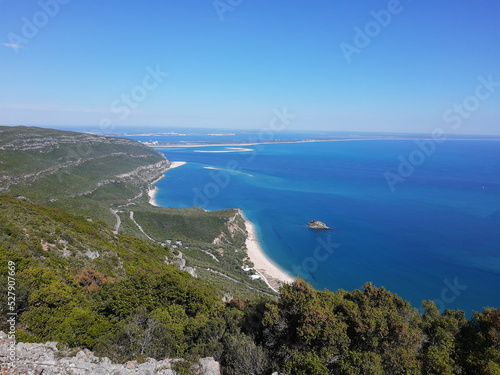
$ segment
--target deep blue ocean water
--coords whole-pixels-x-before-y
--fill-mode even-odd
[[[181,147],[160,149],[170,161],[186,161],[185,165],[168,171],[165,178],[158,183],[157,203],[162,206],[175,207],[201,206],[209,210],[237,207],[243,209],[246,215],[256,226],[262,247],[269,257],[292,275],[299,275],[317,288],[353,290],[370,281],[410,300],[416,308],[423,299],[434,299],[439,308],[460,308],[469,314],[486,306],[500,307],[500,142],[451,140],[438,144],[430,155],[420,153],[415,141],[381,141],[377,140],[255,145],[248,146]],[[336,229],[322,232],[309,229],[306,224],[313,219],[321,220]],[[397,174],[401,160],[411,160],[416,164],[413,171],[401,167],[402,174]],[[392,190],[387,181],[387,171],[396,181]]]

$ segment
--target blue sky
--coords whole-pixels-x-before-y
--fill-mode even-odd
[[[451,134],[500,134],[500,2],[495,0],[387,1],[319,0],[312,2],[293,0],[198,0],[190,1],[168,0],[140,2],[129,0],[44,0],[36,1],[0,0],[0,125],[32,125],[110,130],[133,126],[143,128],[198,127],[262,129],[268,126],[274,110],[284,108],[295,116],[288,126],[290,131],[307,130],[405,132],[429,133],[438,127]]]

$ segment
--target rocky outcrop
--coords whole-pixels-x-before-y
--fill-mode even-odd
[[[152,182],[159,178],[170,166],[171,162],[166,159],[151,165],[141,166],[130,172],[116,176],[121,179],[126,179],[134,181],[138,179],[142,180],[146,182]]]
[[[149,358],[143,363],[132,361],[121,364],[112,363],[107,357],[100,358],[95,356],[92,352],[86,349],[78,351],[76,355],[70,356],[70,352],[59,350],[56,342],[38,343],[18,343],[12,346],[6,334],[0,331],[0,374],[11,375],[36,375],[40,374],[49,375],[148,375],[179,375],[175,370],[175,363],[182,359],[171,359],[157,360]],[[201,375],[220,375],[220,365],[211,357],[207,357],[194,364],[193,369]]]
[[[245,237],[246,239],[247,233],[245,227],[244,221],[241,209],[235,209],[235,214],[229,218],[225,225],[227,229],[227,233],[223,230],[212,242],[212,244],[217,245],[227,244],[231,244],[235,245],[239,240],[244,242]]]
[[[244,235],[245,237],[247,233],[245,228],[244,219],[242,215],[242,210],[240,209],[236,209],[236,214],[232,217],[230,218],[226,224],[230,233],[232,237],[235,237],[238,233]]]
[[[316,220],[311,220],[313,221],[309,221],[307,225],[308,225],[309,228],[319,230],[329,230],[334,229],[329,227],[326,224],[320,221]]]
[[[169,262],[168,258],[165,259],[165,262],[170,265],[174,265],[182,271],[188,272],[190,275],[196,278],[198,277],[197,272],[196,274],[196,269],[193,267],[186,266],[186,261],[183,257],[183,253],[179,251],[178,253],[174,255],[172,261]]]
[[[221,234],[215,238],[212,242],[212,244],[217,245],[225,244],[226,243],[230,243],[230,241],[228,241],[225,233],[223,232],[221,232]]]

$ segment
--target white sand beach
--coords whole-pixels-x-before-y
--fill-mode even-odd
[[[226,147],[226,150],[196,150],[193,152],[206,153],[224,153],[243,152],[250,152],[254,151],[254,150],[250,148],[232,147]]]
[[[292,283],[295,279],[288,274],[271,261],[262,250],[257,238],[257,233],[253,224],[247,219],[242,215],[245,220],[245,224],[248,235],[246,242],[247,254],[250,260],[254,265],[254,269],[258,272],[271,289],[278,292],[280,286],[284,283]]]
[[[182,161],[173,161],[175,162],[171,162],[171,164],[168,170],[176,168],[186,164],[186,162]]]
[[[150,204],[154,206],[159,206],[156,202],[156,196],[158,189],[155,185],[155,184],[165,177],[164,176],[163,174],[161,177],[156,180],[151,184],[152,188],[148,191],[149,201]],[[167,170],[167,171],[174,168],[179,167],[187,163],[183,161],[174,161],[176,162],[171,162],[171,164]]]
[[[245,221],[245,229],[247,230],[248,234],[246,241],[247,255],[250,260],[254,265],[254,269],[262,278],[270,288],[277,292],[279,291],[280,286],[286,283],[292,283],[295,279],[290,275],[288,274],[269,259],[263,251],[258,241],[257,234],[254,226],[244,215],[243,211],[239,210]],[[151,184],[152,188],[148,192],[149,198],[149,203],[154,206],[158,206],[155,199],[158,188],[154,185],[164,177],[164,175]],[[168,170],[184,165],[187,162],[172,162]]]
[[[149,204],[151,204],[153,206],[158,206],[158,204],[156,202],[156,196],[158,189],[156,186],[152,186],[152,187],[148,192],[149,200]],[[162,179],[163,177],[162,175],[162,177],[153,182],[152,185],[156,183]]]

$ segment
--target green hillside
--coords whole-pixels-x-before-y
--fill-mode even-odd
[[[0,193],[16,197],[25,197],[31,202],[62,209],[96,221],[101,221],[120,233],[129,234],[156,244],[169,246],[181,252],[184,260],[178,260],[176,264],[186,262],[185,267],[193,267],[200,277],[213,281],[225,292],[242,297],[252,297],[261,293],[274,294],[262,280],[252,280],[241,268],[245,254],[246,231],[242,217],[237,209],[208,212],[196,207],[181,209],[155,207],[149,204],[148,192],[153,182],[163,175],[170,163],[163,154],[136,141],[128,139],[33,127],[0,127]]]
[[[194,277],[168,264],[176,255],[176,251],[124,234],[116,234],[104,224],[54,208],[32,204],[23,199],[3,195],[0,199],[0,308],[0,330],[8,331],[10,306],[7,302],[8,291],[15,295],[16,339],[21,342],[58,341],[63,348],[86,348],[120,362],[134,359],[140,362],[147,358],[185,358],[179,364],[178,373],[196,375],[188,368],[197,358],[209,356],[220,362],[223,375],[269,375],[275,371],[289,375],[477,374],[494,375],[500,372],[500,309],[488,308],[467,321],[462,310],[447,310],[440,314],[433,302],[426,301],[422,315],[406,301],[385,289],[366,284],[363,290],[317,291],[300,279],[280,290],[279,298],[234,299],[224,303],[216,285]]]
[[[215,345],[208,340],[202,339],[204,330],[210,329],[211,320],[226,313],[216,286],[188,274],[166,263],[175,258],[176,252],[129,235],[115,234],[106,224],[91,221],[58,209],[32,204],[23,199],[4,196],[0,198],[0,262],[2,269],[0,278],[1,306],[0,329],[8,331],[7,276],[10,270],[15,282],[16,310],[18,314],[17,341],[38,341],[56,340],[72,347],[77,346],[92,348],[117,360],[123,360],[146,354],[153,357],[178,356],[196,357],[206,351],[205,346]],[[148,317],[157,319],[163,334],[172,333],[172,340],[155,343],[154,347],[140,351],[136,345],[141,345],[143,327],[139,320]],[[137,329],[135,341],[128,346],[119,345],[130,328]]]
[[[169,163],[162,154],[138,142],[126,139],[107,137],[97,135],[30,127],[0,127],[0,191],[27,197],[34,202],[68,209],[97,218],[111,225],[116,221],[109,208],[114,205],[125,204],[145,191],[150,182],[159,177],[168,168]]]

